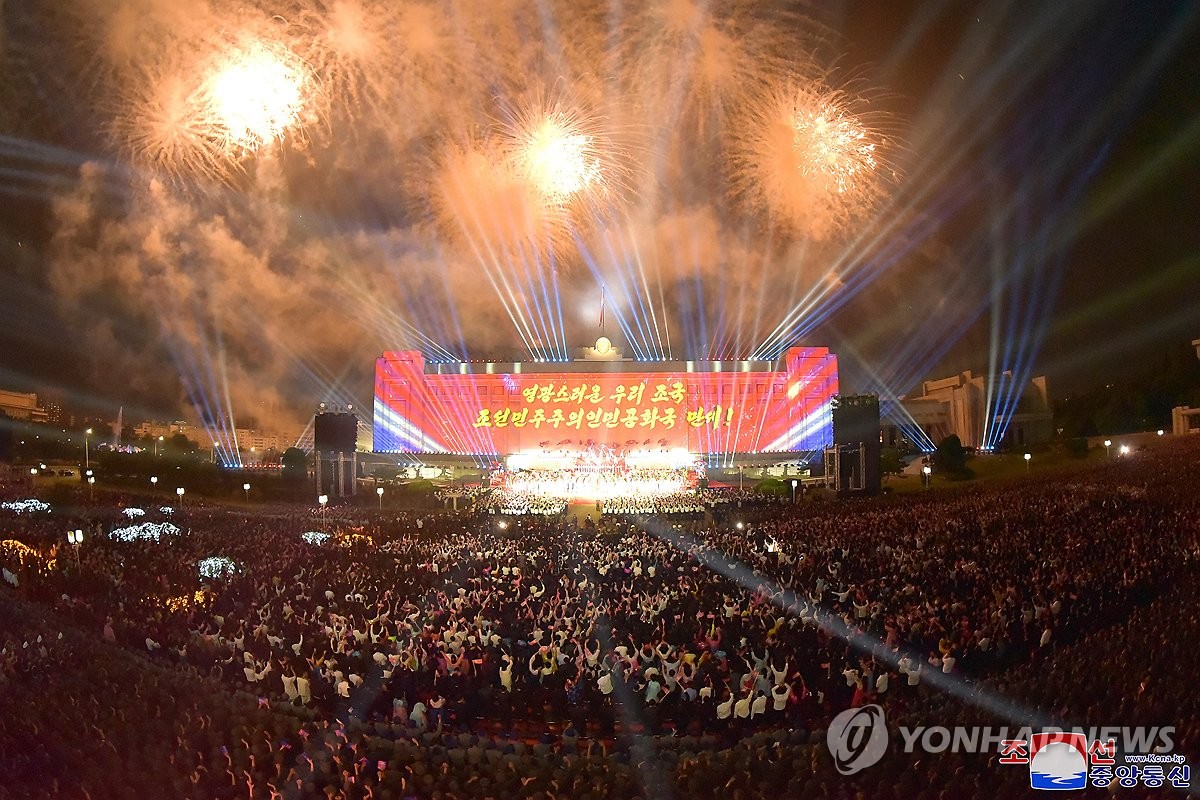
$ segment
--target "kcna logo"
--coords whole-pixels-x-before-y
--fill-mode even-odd
[[[1082,733],[1072,733],[1041,732],[1032,734],[1028,743],[1031,789],[1060,790],[1082,789],[1087,787],[1087,739]]]
[[[1046,790],[1070,790],[1091,787],[1106,789],[1110,786],[1160,788],[1168,785],[1177,789],[1190,788],[1190,768],[1184,756],[1171,753],[1144,753],[1119,750],[1116,738],[1092,738],[1080,731],[1045,730],[1020,738],[1002,740],[999,764],[1028,764],[1032,789]],[[1151,729],[1169,750],[1172,744],[1173,728]],[[1140,743],[1148,742],[1145,729],[1135,729],[1136,736],[1125,735],[1125,744],[1134,738]]]

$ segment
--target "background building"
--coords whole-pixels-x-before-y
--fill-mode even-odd
[[[184,421],[161,422],[144,421],[133,427],[135,436],[144,439],[155,439],[159,437],[169,438],[177,434],[181,433],[193,440],[199,440],[199,429]]]
[[[914,422],[934,444],[955,433],[965,447],[1002,449],[1017,448],[1049,441],[1054,437],[1053,418],[1045,376],[1035,377],[1023,386],[1016,387],[1010,371],[990,378],[968,371],[946,378],[924,381],[920,396],[902,398],[899,408],[888,413],[883,429],[884,442],[892,447],[908,436],[904,430]]]
[[[161,436],[165,441],[180,433],[203,449],[214,449],[214,459],[230,465],[251,466],[266,462],[273,463],[278,461],[278,456],[291,447],[298,446],[302,449],[311,449],[311,434],[297,427],[289,430],[265,430],[254,428],[237,428],[232,431],[221,431],[217,442],[211,432],[202,427],[183,421],[160,422],[144,421],[133,427],[134,435],[140,439],[153,441]]]
[[[1200,433],[1200,408],[1195,408],[1185,405],[1172,408],[1172,434],[1179,435]],[[1194,339],[1191,343],[1195,349],[1198,360],[1200,358],[1200,339]]]
[[[13,419],[41,423],[46,423],[48,419],[47,412],[39,405],[37,395],[33,393],[21,393],[4,390],[0,390],[0,412]]]

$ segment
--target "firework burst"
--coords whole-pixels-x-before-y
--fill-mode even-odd
[[[819,240],[831,237],[856,220],[863,220],[877,205],[893,172],[885,162],[889,142],[883,132],[884,115],[868,110],[868,100],[831,87],[820,81],[814,81],[767,93],[747,113],[746,134],[733,153],[733,191],[794,232]]]
[[[252,41],[247,45],[222,53],[201,89],[208,124],[216,136],[235,152],[251,152],[280,139],[299,122],[301,112],[307,102],[311,80],[297,60],[282,48],[271,46],[261,41]]]
[[[114,116],[110,131],[130,160],[178,183],[196,179],[223,180],[237,163],[230,160],[214,137],[198,94],[192,85],[177,74],[147,77],[129,83],[118,99],[124,105],[124,112]]]
[[[132,72],[117,96],[120,112],[114,115],[109,130],[131,161],[181,183],[200,178],[224,182],[241,169],[243,158],[302,129],[303,115],[311,109],[315,82],[302,63],[283,47],[252,38],[240,46],[211,46],[208,58],[194,56],[160,61]]]
[[[339,0],[320,10],[301,8],[297,13],[291,45],[323,80],[331,95],[341,98],[346,109],[351,112],[365,106],[375,107],[386,98],[396,77],[386,66],[394,41],[389,32],[395,29],[397,18],[390,4],[369,2],[365,0]]]
[[[549,203],[565,205],[582,192],[591,191],[604,192],[604,173],[596,137],[583,131],[577,120],[561,110],[553,110],[524,121],[514,129],[512,159],[517,172],[530,182]]]
[[[532,353],[565,351],[564,300],[595,301],[596,275],[602,272],[613,314],[620,308],[631,328],[654,330],[641,345],[646,353],[670,350],[670,324],[698,354],[706,317],[700,291],[740,309],[715,325],[749,324],[795,302],[779,277],[801,273],[789,252],[828,253],[872,211],[886,192],[894,146],[880,133],[885,119],[853,92],[830,89],[813,57],[824,34],[782,2],[653,0],[638,4],[582,0],[269,0],[58,0],[35,12],[54,25],[28,25],[26,58],[40,60],[39,88],[54,80],[65,88],[46,94],[55,114],[77,96],[103,124],[138,181],[146,173],[172,180],[135,184],[133,212],[111,227],[110,250],[95,250],[84,225],[58,252],[59,292],[81,284],[77,264],[129,273],[122,296],[137,297],[166,275],[161,298],[213,295],[187,326],[164,314],[165,340],[181,351],[203,350],[215,328],[256,393],[265,382],[252,378],[259,363],[291,363],[293,350],[341,370],[351,351],[322,338],[290,344],[307,326],[295,320],[330,313],[329,268],[393,315],[396,308],[416,309],[435,338],[461,336],[463,353],[513,324]],[[247,290],[272,299],[271,338],[237,312]],[[731,265],[762,276],[735,298],[728,284]],[[396,266],[396,252],[430,254],[420,270]],[[106,209],[103,193],[78,193],[89,208]],[[362,321],[352,339],[365,342],[381,332]],[[303,158],[264,156],[303,145]],[[192,274],[199,262],[214,264],[214,275]],[[336,260],[353,238],[355,258]]]
[[[464,236],[477,256],[489,260],[545,251],[566,239],[565,210],[561,205],[547,202],[536,186],[514,170],[506,152],[496,141],[488,139],[448,145],[440,161],[433,202],[439,218],[448,228]]]
[[[629,90],[642,99],[652,118],[660,117],[664,110],[678,119],[675,135],[692,132],[710,140],[709,131],[723,128],[729,117],[750,102],[765,86],[777,83],[791,73],[796,60],[794,31],[811,26],[798,16],[776,9],[766,15],[745,3],[732,2],[716,4],[693,0],[665,0],[645,4],[628,37],[621,38],[616,59]]]
[[[626,199],[637,159],[632,136],[609,125],[606,118],[570,102],[539,97],[521,107],[500,129],[498,136],[513,172],[533,187],[546,206],[568,210],[570,223],[578,228],[607,219]]]
[[[792,115],[793,145],[797,170],[806,178],[816,183],[824,192],[850,193],[873,179],[878,163],[876,152],[880,142],[878,137],[847,110],[846,105],[836,93],[824,93],[810,90],[798,93]]]

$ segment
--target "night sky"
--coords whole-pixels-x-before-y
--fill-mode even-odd
[[[838,79],[869,87],[872,108],[886,116],[897,180],[875,217],[805,253],[850,253],[858,263],[841,278],[840,290],[796,329],[802,344],[829,344],[841,357],[844,389],[905,393],[923,379],[967,368],[1048,375],[1055,396],[1077,391],[1134,370],[1147,355],[1200,334],[1200,5],[1184,2],[1074,3],[1070,25],[1037,3],[816,3],[794,49],[812,53]],[[0,388],[58,392],[74,406],[106,412],[126,405],[126,416],[170,416],[196,404],[220,359],[180,351],[198,329],[228,349],[232,403],[240,416],[308,408],[329,397],[369,400],[374,358],[382,348],[407,344],[362,297],[369,294],[427,332],[451,305],[463,349],[470,355],[521,354],[503,314],[488,311],[488,286],[470,281],[471,270],[426,275],[413,287],[404,263],[414,253],[447,264],[465,259],[441,234],[407,235],[421,221],[426,135],[345,134],[349,125],[279,156],[286,230],[253,241],[277,280],[261,281],[241,267],[220,270],[207,263],[216,249],[178,254],[226,285],[199,298],[137,287],[155,285],[155,266],[138,278],[107,267],[130,246],[105,235],[96,219],[68,229],[63,203],[91,179],[86,202],[118,227],[128,214],[153,218],[164,207],[139,205],[147,174],[113,142],[121,95],[89,66],[91,57],[53,3],[9,0],[2,8],[0,132]],[[661,280],[676,341],[693,358],[720,324],[728,277],[691,277],[682,269]],[[308,289],[308,274],[342,258],[356,265],[380,258],[380,285],[365,279],[319,303],[325,316],[313,318],[288,286]],[[252,168],[221,195],[219,212],[205,198],[183,228],[260,213],[266,177]],[[722,200],[709,202],[722,232],[738,231],[739,250],[721,245],[722,274],[753,278],[755,266],[741,266],[735,253],[752,252],[763,223]],[[564,324],[570,346],[582,346],[596,334],[585,266],[563,267],[564,298],[591,305]],[[719,166],[701,161],[680,179],[668,169],[657,175],[683,197]],[[237,304],[238,333],[227,323],[206,328],[204,314],[226,315]],[[770,4],[742,3],[749,17],[771,19]],[[656,214],[683,216],[671,189]],[[762,279],[782,286],[788,273],[782,266]],[[327,331],[296,334],[307,318]],[[774,253],[795,253],[799,245],[776,241]],[[189,315],[202,321],[177,329],[173,319]],[[257,375],[273,389],[256,397]],[[736,346],[744,352],[758,340],[750,335]],[[335,332],[337,314],[351,321]]]

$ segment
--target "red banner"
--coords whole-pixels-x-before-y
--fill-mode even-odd
[[[823,348],[792,349],[785,356],[786,371],[704,371],[465,374],[425,374],[422,356],[414,352],[389,352],[377,361],[375,408],[375,451],[382,452],[506,454],[539,450],[572,450],[601,445],[627,450],[682,449],[695,453],[815,450],[829,441],[829,402],[837,392],[836,358]],[[598,362],[597,370],[611,365]]]

